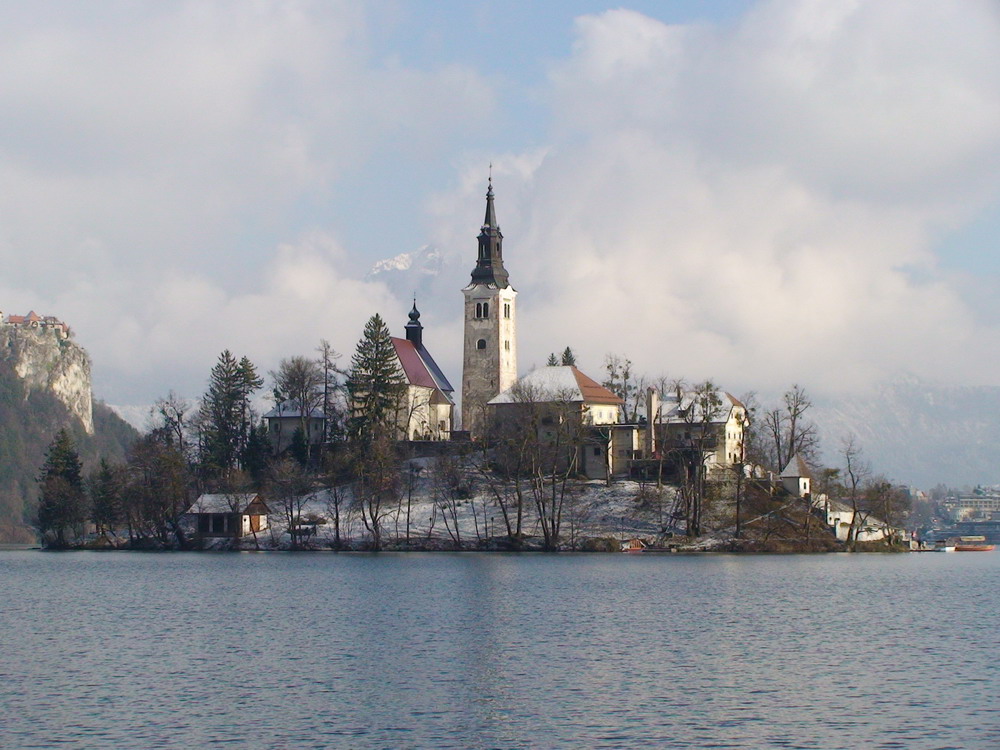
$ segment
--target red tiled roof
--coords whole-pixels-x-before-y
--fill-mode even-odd
[[[624,403],[621,398],[586,375],[573,366],[572,371],[585,402],[590,403],[616,404],[620,405]]]
[[[393,337],[392,342],[408,383],[412,385],[437,389],[437,384],[424,364],[412,342],[405,339]]]

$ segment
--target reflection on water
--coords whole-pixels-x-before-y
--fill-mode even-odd
[[[321,747],[438,748],[601,747],[1000,748],[1000,681],[996,659],[1000,629],[1000,554],[735,557],[426,554],[370,555],[66,553],[0,552],[0,708],[0,746],[6,747]]]

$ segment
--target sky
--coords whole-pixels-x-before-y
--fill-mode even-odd
[[[1000,6],[988,0],[783,0],[779,2],[483,2],[115,1],[99,3],[44,1],[0,4],[0,311],[56,315],[70,324],[93,358],[95,395],[112,404],[148,404],[169,391],[196,398],[223,348],[251,358],[263,373],[327,340],[349,361],[366,319],[378,311],[400,336],[415,291],[428,347],[454,383],[461,382],[462,289],[473,266],[490,164],[508,271],[519,294],[519,363],[522,373],[570,345],[584,371],[600,379],[607,352],[627,357],[646,376],[714,380],[735,393],[801,384],[816,394],[850,395],[903,373],[936,382],[1000,385]],[[440,257],[437,275],[368,274],[375,262],[429,247]]]

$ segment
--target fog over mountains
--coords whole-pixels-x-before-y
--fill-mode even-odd
[[[813,414],[822,431],[823,457],[828,465],[837,466],[840,462],[838,451],[841,437],[854,433],[874,470],[894,480],[924,488],[943,483],[951,487],[991,483],[1000,479],[1000,387],[928,383],[913,377],[900,377],[892,382],[880,384],[867,396],[818,399]]]

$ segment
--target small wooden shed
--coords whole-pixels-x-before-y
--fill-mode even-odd
[[[268,515],[271,511],[262,496],[257,493],[213,493],[201,495],[186,513],[192,519],[199,534],[208,537],[223,537],[244,536],[268,529]]]

